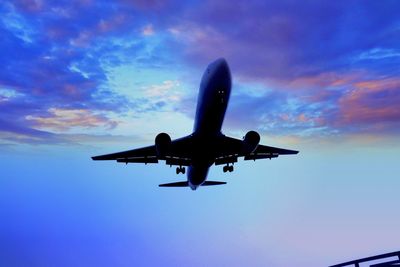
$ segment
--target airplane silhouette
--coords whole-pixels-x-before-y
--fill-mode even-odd
[[[116,153],[92,157],[93,160],[114,160],[125,163],[156,163],[160,160],[164,160],[167,165],[177,165],[176,174],[185,174],[185,166],[188,166],[187,181],[163,184],[159,187],[189,187],[194,191],[200,186],[205,186],[225,184],[227,182],[211,181],[206,181],[209,168],[213,165],[225,165],[222,172],[232,172],[234,163],[238,161],[238,157],[244,157],[244,160],[252,160],[276,158],[280,155],[297,154],[297,151],[267,146],[259,145],[260,135],[254,131],[248,131],[242,140],[226,136],[221,131],[222,126],[231,93],[231,75],[226,59],[220,58],[210,64],[204,73],[200,85],[193,134],[172,141],[167,133],[161,133],[156,136],[154,145]]]

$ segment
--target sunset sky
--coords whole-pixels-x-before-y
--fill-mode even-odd
[[[0,2],[0,266],[268,266],[279,267],[326,266],[357,258],[399,250],[400,200],[400,2],[395,0],[371,1],[161,1],[157,0],[81,1],[16,0]],[[223,56],[230,66],[233,80],[232,93],[223,129],[226,134],[240,139],[249,129],[261,133],[261,144],[300,150],[298,155],[256,162],[239,162],[232,174],[223,173],[220,166],[211,168],[209,179],[227,181],[225,186],[201,188],[195,192],[185,188],[158,188],[157,184],[184,180],[184,176],[176,176],[174,169],[163,164],[147,166],[109,162],[92,162],[91,156],[153,144],[158,132],[167,132],[174,139],[191,133],[200,79],[207,64]]]

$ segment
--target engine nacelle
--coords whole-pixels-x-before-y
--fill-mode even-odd
[[[249,154],[253,152],[257,147],[260,141],[260,136],[257,132],[253,131],[248,131],[250,132],[247,132],[243,140],[243,151],[245,154]]]
[[[156,136],[155,140],[155,144],[157,155],[160,158],[164,158],[168,153],[170,149],[171,145],[171,140],[170,136],[166,133],[160,133]]]

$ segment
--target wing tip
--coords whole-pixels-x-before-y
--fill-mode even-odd
[[[108,159],[103,156],[92,156],[91,159],[95,161],[100,160],[105,160]]]

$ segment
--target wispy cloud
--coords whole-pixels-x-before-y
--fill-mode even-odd
[[[398,132],[399,116],[397,109],[400,73],[398,3],[390,0],[384,4],[373,1],[345,3],[337,2],[324,3],[316,2],[296,3],[292,1],[248,1],[242,4],[229,1],[182,2],[174,1],[118,1],[111,3],[91,1],[73,1],[68,4],[37,0],[27,1],[5,1],[0,5],[1,23],[0,59],[3,66],[0,75],[0,108],[1,130],[3,134],[17,133],[34,139],[43,135],[56,136],[69,131],[84,135],[95,129],[119,127],[116,117],[134,113],[136,117],[146,110],[153,112],[171,110],[193,116],[197,83],[202,70],[211,61],[218,57],[225,56],[231,67],[234,80],[234,92],[226,124],[230,129],[253,128],[278,135],[320,136],[357,133],[368,130],[375,135]],[[173,67],[177,70],[188,69],[186,74],[165,77],[160,73],[170,74]],[[116,73],[125,66],[136,66],[122,76]],[[250,105],[255,113],[243,113]],[[148,78],[145,73],[157,75]]]
[[[142,34],[145,36],[150,36],[154,34],[153,24],[152,26],[152,24],[150,24],[146,25],[146,26],[142,28]]]
[[[40,129],[48,129],[59,132],[64,132],[76,128],[87,128],[100,127],[108,129],[112,128],[116,126],[117,122],[110,120],[104,116],[94,114],[88,110],[80,109],[67,109],[51,108],[48,110],[48,114],[41,116],[26,115],[26,120],[33,122],[34,126]]]

